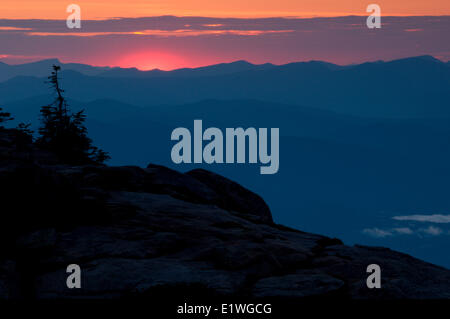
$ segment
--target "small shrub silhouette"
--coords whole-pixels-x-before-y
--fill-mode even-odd
[[[2,123],[12,120],[14,119],[12,118],[10,113],[6,112],[5,113],[1,107],[0,108],[0,128],[4,127],[2,125]]]

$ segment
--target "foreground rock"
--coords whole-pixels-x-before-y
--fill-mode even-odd
[[[146,168],[94,166],[72,167],[58,164],[52,156],[41,152],[31,144],[19,151],[15,147],[14,137],[0,133],[0,178],[2,185],[8,185],[2,202],[8,205],[2,210],[0,272],[0,298],[110,298],[146,295],[165,289],[176,293],[182,290],[188,294],[194,291],[221,296],[271,297],[290,298],[317,296],[336,296],[346,298],[450,298],[450,271],[388,249],[343,245],[339,240],[302,232],[274,224],[268,207],[260,197],[237,184],[207,171],[198,170],[183,174],[160,166],[150,165]],[[375,263],[382,267],[382,290],[369,290],[366,285],[366,266]],[[82,270],[82,289],[69,290],[66,286],[66,267],[70,264],[79,264]]]

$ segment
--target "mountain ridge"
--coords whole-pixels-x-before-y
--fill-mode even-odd
[[[10,74],[5,73],[0,75],[0,83],[18,75],[34,75],[38,74],[44,76],[48,70],[54,64],[60,65],[63,69],[76,71],[85,75],[109,77],[137,77],[142,78],[164,76],[204,76],[211,75],[214,71],[218,75],[233,73],[252,70],[260,70],[300,65],[313,65],[313,64],[326,66],[331,70],[337,70],[368,64],[389,63],[397,61],[410,61],[423,60],[432,61],[438,63],[449,64],[430,55],[423,55],[387,61],[370,61],[358,64],[340,65],[324,61],[316,60],[292,62],[277,65],[270,63],[255,64],[244,60],[238,60],[230,62],[219,63],[206,66],[181,68],[168,71],[156,69],[150,70],[140,70],[134,67],[127,68],[106,66],[96,66],[80,63],[63,63],[57,58],[51,58],[23,64],[10,64],[0,61],[3,72],[7,72],[10,67]]]
[[[450,104],[450,69],[445,63],[421,57],[390,62],[366,64],[344,67],[331,66],[320,62],[299,63],[282,66],[273,66],[253,67],[249,70],[236,70],[232,72],[216,72],[210,69],[201,76],[194,75],[186,76],[115,77],[89,76],[70,69],[62,72],[62,83],[71,89],[66,92],[68,98],[80,99],[84,102],[107,98],[138,106],[167,104],[171,105],[193,103],[206,99],[232,100],[255,99],[268,102],[309,106],[362,117],[429,117],[450,118],[450,109],[445,106]],[[44,82],[45,78],[15,78],[0,83],[0,103],[5,104],[9,102],[42,94],[47,88]],[[181,72],[195,72],[182,70]]]

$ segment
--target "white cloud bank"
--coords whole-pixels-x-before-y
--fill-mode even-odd
[[[450,215],[432,214],[434,215],[413,215],[401,216],[397,216],[391,217],[395,220],[402,221],[415,221],[420,222],[441,223],[450,223]]]
[[[362,232],[372,237],[380,238],[384,238],[390,236],[391,236],[394,234],[390,231],[377,228],[371,228],[369,229],[364,229]]]
[[[396,235],[411,235],[415,232],[413,230],[407,227],[388,229],[381,229],[374,227],[376,228],[368,228],[363,230],[363,234],[364,233],[372,237],[381,238],[383,238]]]
[[[430,227],[426,228],[419,229],[419,231],[425,233],[429,235],[438,236],[442,234],[443,232],[443,230],[437,227],[429,226]]]
[[[446,234],[444,230],[438,227],[430,226],[429,227],[416,229],[414,230],[408,227],[398,228],[384,229],[376,228],[367,228],[362,231],[365,234],[375,238],[384,238],[399,235],[417,235],[424,234],[433,236],[437,236],[441,235]],[[450,235],[450,231],[448,231],[449,236]]]
[[[431,236],[450,235],[450,230],[442,229],[442,228],[430,225],[431,226],[419,228],[414,227],[412,228],[408,227],[388,228],[383,229],[375,227],[373,228],[367,228],[362,230],[362,233],[375,238],[384,238],[393,236],[404,235],[415,235],[420,236],[427,235]],[[413,215],[395,216],[391,218],[398,221],[420,222],[424,223],[445,224],[450,224],[450,215],[435,214],[429,215],[421,215],[417,214]]]

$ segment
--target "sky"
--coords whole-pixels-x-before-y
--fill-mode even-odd
[[[59,0],[0,0],[0,60],[12,65],[50,58],[58,58],[64,62],[75,62],[103,66],[136,67],[143,70],[156,68],[166,70],[187,67],[196,67],[225,62],[244,60],[257,64],[266,63],[282,64],[299,61],[320,60],[341,64],[361,63],[366,61],[385,60],[428,54],[445,61],[450,60],[450,41],[446,40],[450,29],[450,0],[419,1],[415,0],[376,1],[381,8],[382,29],[368,29],[366,25],[366,6],[371,2],[356,0],[257,0],[214,0],[131,0],[127,1],[77,0],[70,2]],[[68,29],[65,21],[68,15],[65,8],[73,2],[81,7],[82,29]]]
[[[313,16],[328,16],[361,15],[365,14],[367,5],[373,3],[379,4],[384,15],[450,15],[450,1],[446,0],[369,0],[262,0],[145,0],[74,0],[70,1],[60,0],[1,0],[0,5],[0,14],[3,18],[14,19],[65,19],[65,8],[72,3],[80,5],[83,9],[86,19],[96,19],[116,17],[141,17],[166,15],[189,16],[228,17],[267,17],[294,16],[298,17]]]

